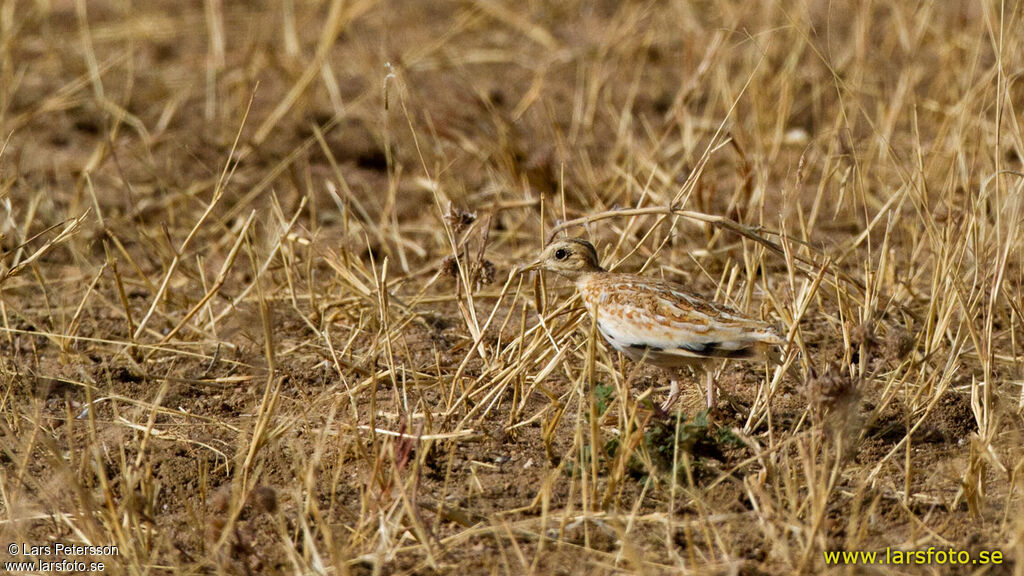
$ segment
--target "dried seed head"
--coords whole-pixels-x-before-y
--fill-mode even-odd
[[[258,512],[263,512],[269,514],[273,514],[277,512],[278,508],[278,504],[276,492],[272,487],[261,485],[254,489],[250,495],[248,501],[251,506]]]
[[[488,285],[494,282],[496,269],[494,264],[490,260],[484,259],[480,262],[480,266],[476,270],[474,279],[478,287],[482,285]]]
[[[888,331],[884,347],[884,354],[886,358],[891,361],[899,361],[904,359],[913,351],[916,346],[916,339],[911,333],[901,326],[898,326]]]
[[[860,324],[850,331],[851,344],[854,348],[858,348],[862,345],[869,351],[874,350],[878,344],[878,340],[875,333],[873,324]]]
[[[440,269],[442,274],[449,277],[457,278],[459,274],[459,266],[457,260],[454,256],[448,255],[442,261]]]
[[[211,538],[219,537],[226,526],[231,503],[231,489],[230,485],[224,485],[217,489],[211,496],[209,501],[211,512],[208,516],[207,531]]]
[[[444,216],[445,220],[452,229],[455,234],[458,234],[467,228],[476,221],[477,217],[475,212],[469,212],[455,207],[454,204],[450,204],[448,213]]]
[[[225,514],[229,511],[231,502],[231,489],[230,485],[224,485],[217,489],[211,496],[210,501],[212,512],[216,513]]]
[[[220,515],[212,515],[208,517],[208,532],[211,538],[216,538],[222,533],[226,525],[226,516]]]
[[[806,391],[809,404],[813,415],[816,421],[823,421],[826,415],[835,414],[844,419],[859,403],[861,393],[854,380],[849,377],[839,365],[834,363],[828,365],[822,375],[813,378],[808,381]]]

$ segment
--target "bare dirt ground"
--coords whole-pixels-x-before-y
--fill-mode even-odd
[[[0,3],[0,543],[117,545],[119,556],[94,555],[111,573],[388,574],[811,574],[820,572],[1006,574],[1024,572],[1024,503],[1020,495],[1024,393],[1024,183],[1022,6],[1016,2],[606,2],[206,0],[149,2],[26,0]],[[649,407],[667,393],[664,373],[628,362],[598,340],[564,280],[517,273],[561,222],[580,220],[560,232],[594,240],[606,265],[667,278],[777,324],[790,340],[783,366],[716,365],[722,408],[708,419],[698,385],[687,386],[674,421],[657,420]],[[965,551],[971,563],[828,567],[826,551]],[[1001,562],[975,563],[998,550]]]

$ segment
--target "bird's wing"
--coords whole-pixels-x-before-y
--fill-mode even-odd
[[[616,275],[615,279],[607,279],[599,289],[581,290],[589,307],[597,312],[599,330],[614,347],[633,356],[645,355],[655,363],[669,363],[708,358],[761,358],[770,347],[784,342],[769,324],[748,317],[728,306],[707,301],[677,285],[633,275]]]

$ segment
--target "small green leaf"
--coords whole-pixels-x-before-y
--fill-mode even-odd
[[[593,393],[597,406],[599,415],[603,415],[607,410],[610,404],[610,399],[614,391],[614,386],[610,385],[596,385]]]

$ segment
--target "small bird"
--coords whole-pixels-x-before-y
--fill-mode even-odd
[[[764,360],[773,356],[785,341],[770,324],[749,317],[729,306],[708,301],[677,284],[640,275],[605,271],[601,266],[593,244],[581,239],[561,239],[548,244],[538,260],[526,268],[553,271],[573,281],[590,315],[595,318],[598,330],[610,345],[632,360],[649,363],[670,371],[671,383],[669,397],[660,409],[667,412],[678,398],[680,369],[686,367],[703,367],[706,363],[720,359]],[[707,402],[709,409],[716,407],[717,396],[711,370],[704,369],[707,375]]]

